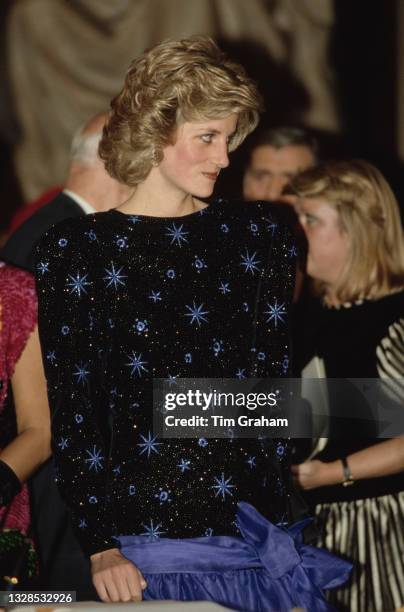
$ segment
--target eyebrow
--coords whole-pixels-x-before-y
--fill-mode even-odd
[[[209,126],[204,127],[198,128],[198,132],[200,130],[202,132],[208,132],[216,134],[220,134],[220,131],[213,128],[209,128]]]

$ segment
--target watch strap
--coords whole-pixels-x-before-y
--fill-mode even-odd
[[[343,486],[348,486],[354,484],[354,480],[351,471],[349,467],[348,462],[346,457],[345,457],[341,459],[341,460],[343,468],[343,473],[344,479],[342,483]]]

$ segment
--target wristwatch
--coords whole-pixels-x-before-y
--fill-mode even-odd
[[[341,459],[343,470],[344,479],[342,483],[344,487],[352,485],[355,482],[352,476],[352,474],[348,464],[347,459],[346,457],[345,457]]]

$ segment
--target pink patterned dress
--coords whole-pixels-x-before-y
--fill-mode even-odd
[[[36,324],[37,318],[37,303],[34,280],[32,276],[26,272],[0,262],[0,449],[5,447],[16,435],[15,416],[10,410],[11,405],[8,399],[10,380],[14,372],[15,366],[23,351],[28,339]],[[0,508],[0,529],[17,529],[26,536],[30,520],[29,502],[27,485],[24,485],[20,493],[14,497],[10,505]]]

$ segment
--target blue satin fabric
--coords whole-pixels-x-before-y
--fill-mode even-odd
[[[123,536],[119,538],[122,554],[136,565],[144,575],[148,585],[143,594],[145,600],[213,601],[232,609],[247,612],[286,612],[297,606],[312,612],[329,612],[335,609],[325,601],[322,591],[342,585],[349,578],[351,564],[332,555],[324,550],[303,544],[302,530],[308,521],[302,521],[285,530],[273,525],[248,503],[240,502],[238,506],[237,521],[242,537],[220,536],[186,539],[160,539],[152,542],[146,536]]]

